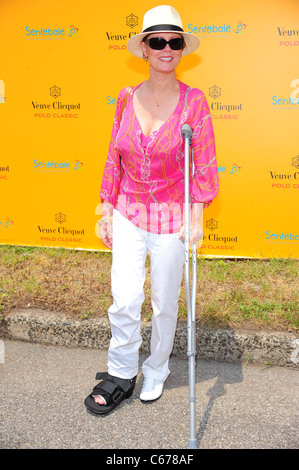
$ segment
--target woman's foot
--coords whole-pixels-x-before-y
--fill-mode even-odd
[[[147,402],[154,401],[161,397],[162,393],[163,393],[164,381],[158,381],[160,380],[145,377],[140,395],[140,400],[144,402]]]
[[[106,414],[110,412],[124,400],[131,396],[135,385],[136,377],[129,379],[123,379],[112,376],[107,372],[105,373],[98,373],[96,376],[96,380],[101,379],[103,380],[95,386],[92,392],[85,400],[85,404],[89,411],[98,414]]]

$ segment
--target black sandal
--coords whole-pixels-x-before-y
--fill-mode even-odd
[[[85,399],[84,403],[88,410],[94,413],[99,414],[106,414],[113,410],[117,406],[124,400],[132,395],[133,391],[135,385],[136,377],[129,379],[124,379],[112,376],[108,372],[102,373],[97,373],[95,379],[97,380],[104,379],[96,385],[93,389],[92,393]],[[101,395],[107,403],[102,405],[95,402],[93,395]]]

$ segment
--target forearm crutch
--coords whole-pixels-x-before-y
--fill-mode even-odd
[[[184,147],[185,157],[185,204],[184,208],[185,222],[184,232],[185,236],[185,282],[186,292],[187,314],[188,344],[187,349],[187,353],[189,365],[189,395],[190,417],[190,434],[188,442],[188,448],[192,449],[196,449],[197,445],[195,425],[195,402],[196,398],[195,391],[195,360],[196,352],[195,329],[196,290],[197,276],[197,251],[196,242],[192,244],[192,295],[190,295],[190,253],[189,249],[190,243],[190,202],[189,191],[190,169],[190,149],[192,137],[192,129],[188,124],[184,124],[181,130],[185,145]],[[192,158],[192,165],[191,170],[193,176],[194,170],[194,163]]]

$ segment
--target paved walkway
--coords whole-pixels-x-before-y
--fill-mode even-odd
[[[170,364],[172,372],[167,382],[161,399],[151,404],[142,404],[138,398],[142,383],[142,375],[138,376],[133,396],[108,416],[102,417],[95,416],[86,411],[82,401],[96,383],[94,377],[96,372],[106,370],[107,352],[89,349],[48,346],[8,340],[1,340],[4,351],[0,365],[0,449],[187,449],[189,434],[188,369],[187,359],[172,357]],[[259,365],[247,365],[198,360],[196,367],[196,414],[198,449],[263,449],[298,449],[298,394],[299,382],[298,370],[279,367],[267,367]]]

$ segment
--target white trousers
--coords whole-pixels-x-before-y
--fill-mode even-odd
[[[121,215],[118,211],[114,210],[113,219],[113,255],[111,275],[113,303],[108,311],[112,333],[108,354],[108,372],[112,375],[123,378],[129,379],[137,375],[138,370],[139,350],[142,340],[140,333],[141,307],[144,300],[145,263],[148,251],[151,262],[151,299],[153,312],[152,319],[152,331],[150,347],[150,355],[142,365],[142,371],[144,376],[164,381],[169,374],[168,364],[173,345],[177,321],[178,308],[184,263],[184,244],[178,233],[157,235],[141,230]]]

